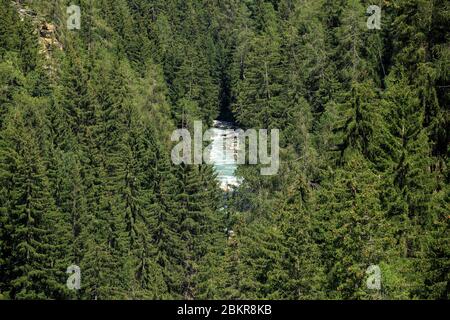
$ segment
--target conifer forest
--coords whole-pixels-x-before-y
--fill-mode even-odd
[[[449,163],[450,119],[450,2],[446,0],[0,0],[0,300],[246,300],[446,300],[450,298],[450,210]],[[279,166],[274,174],[262,173],[268,162],[228,165],[191,161],[174,162],[174,131],[192,132],[200,120],[203,132],[214,126],[221,136],[222,125],[258,132],[277,130]],[[269,155],[276,150],[269,142]]]

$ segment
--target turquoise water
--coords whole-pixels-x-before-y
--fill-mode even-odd
[[[239,148],[239,143],[238,138],[234,130],[235,128],[232,123],[224,121],[214,121],[213,135],[211,144],[212,146],[210,153],[210,159],[213,163],[221,188],[225,190],[233,189],[240,184],[240,179],[236,177],[237,161],[237,155]]]

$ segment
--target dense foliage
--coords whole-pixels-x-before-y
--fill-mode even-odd
[[[94,0],[62,1],[0,0],[0,298],[13,299],[444,299],[450,298],[449,167],[450,38],[450,2],[443,0]],[[239,166],[243,184],[231,194],[220,191],[211,165],[173,165],[170,158],[172,129],[191,126],[194,119],[210,124],[219,116],[233,118],[241,128],[280,128],[281,166],[277,176],[260,176],[258,166]],[[66,6],[77,3],[82,9],[81,30],[66,29]],[[79,291],[68,290],[66,268],[73,264],[81,266],[82,284]],[[382,7],[381,29],[368,30],[366,8],[373,3]],[[367,267],[378,264],[382,273],[381,291],[366,287]]]

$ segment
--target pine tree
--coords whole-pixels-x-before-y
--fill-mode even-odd
[[[7,237],[2,240],[2,252],[10,252],[5,258],[7,268],[2,289],[8,291],[11,298],[24,299],[40,299],[56,297],[61,297],[63,283],[57,281],[61,274],[55,267],[54,260],[63,248],[59,244],[61,239],[56,238],[59,228],[63,227],[64,223],[54,204],[50,191],[43,152],[39,143],[36,132],[40,128],[34,128],[30,125],[36,121],[38,116],[35,105],[29,104],[10,113],[8,124],[1,133],[1,152],[2,206],[2,220],[8,233]]]
[[[322,260],[325,264],[329,280],[327,285],[331,298],[340,299],[377,298],[377,292],[373,297],[371,292],[365,287],[365,270],[371,265],[378,265],[382,262],[389,261],[389,255],[393,244],[389,241],[392,228],[383,211],[380,202],[381,176],[371,169],[369,164],[360,153],[354,152],[352,156],[342,168],[337,169],[321,188],[316,201],[318,206],[317,227],[319,231],[318,240],[321,244]]]
[[[261,33],[257,35],[251,40],[248,53],[245,57],[244,65],[236,91],[237,101],[233,108],[237,119],[241,124],[247,127],[280,127],[282,120],[285,116],[284,109],[281,99],[282,78],[281,59],[281,54],[280,50],[281,42],[280,36],[277,24],[277,17],[272,5],[265,3],[261,9],[262,28]]]
[[[429,236],[426,231],[432,222],[432,216],[430,210],[432,194],[436,187],[434,182],[433,175],[430,169],[431,162],[429,145],[425,129],[423,127],[423,110],[420,109],[418,96],[411,89],[406,78],[402,75],[402,71],[398,69],[397,73],[393,72],[390,77],[384,101],[387,112],[389,133],[387,142],[390,147],[387,156],[390,162],[387,172],[388,178],[386,185],[384,200],[391,219],[395,222],[395,230],[396,238],[399,243],[401,257],[407,258],[417,266],[410,265],[417,272],[422,260],[426,258],[426,248]]]
[[[167,288],[167,296],[171,298],[181,298],[181,285],[183,277],[183,268],[182,264],[184,246],[181,239],[179,223],[181,219],[176,200],[176,196],[179,192],[178,185],[172,168],[166,155],[159,153],[160,157],[156,164],[156,172],[154,192],[154,198],[150,208],[152,215],[152,219],[149,224],[152,237],[152,242],[155,247],[155,252],[153,258],[156,263],[161,269],[165,285]]]
[[[211,207],[211,196],[214,196],[213,190],[210,190],[208,185],[211,178],[211,172],[205,176],[201,175],[200,167],[196,166],[186,166],[179,169],[176,174],[179,185],[179,193],[176,198],[178,204],[180,236],[183,243],[183,261],[184,277],[181,289],[181,293],[185,299],[191,299],[196,297],[196,287],[193,281],[198,270],[198,264],[201,259],[207,252],[210,241],[210,234],[214,232],[216,225],[212,216],[215,207]]]
[[[0,56],[3,60],[9,51],[16,51],[19,45],[20,39],[16,29],[19,27],[19,16],[12,5],[10,1],[6,0],[2,0],[0,4],[1,9],[0,10]]]
[[[279,218],[284,237],[283,242],[288,250],[282,260],[283,267],[286,271],[286,277],[279,285],[283,290],[282,298],[289,299],[314,299],[325,298],[322,288],[324,287],[326,282],[323,262],[321,259],[319,247],[315,236],[316,226],[319,221],[316,221],[317,217],[313,209],[313,202],[311,199],[312,191],[301,174],[297,174],[295,182],[289,187],[285,196],[279,206]]]

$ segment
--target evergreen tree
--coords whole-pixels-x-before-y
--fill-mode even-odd
[[[46,129],[32,126],[40,115],[36,110],[39,106],[31,104],[33,100],[29,98],[24,106],[16,106],[16,110],[11,112],[6,125],[1,134],[1,157],[2,201],[2,227],[8,234],[2,234],[2,256],[6,263],[6,269],[2,281],[2,291],[8,291],[10,298],[25,299],[40,299],[56,297],[61,297],[62,291],[62,285],[56,280],[61,277],[60,271],[55,268],[54,259],[65,249],[58,245],[60,242],[58,228],[64,227],[64,222],[55,206],[50,192],[43,151],[37,139],[37,130]]]

